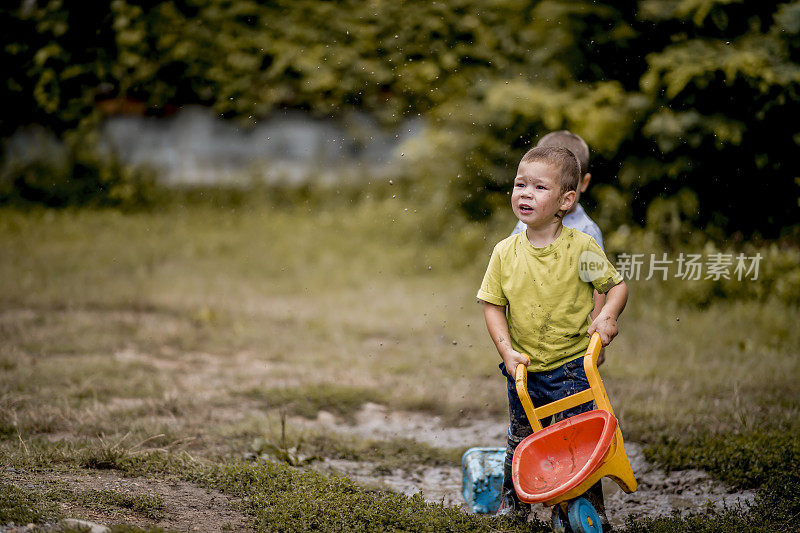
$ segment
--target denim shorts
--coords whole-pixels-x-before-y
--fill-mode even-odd
[[[590,388],[583,366],[583,357],[579,357],[551,371],[539,372],[528,372],[527,386],[533,405],[539,407]],[[514,451],[519,443],[533,432],[527,416],[517,394],[514,380],[507,372],[504,364],[500,363],[499,368],[506,378],[510,421],[508,432],[506,459],[506,464],[510,466],[512,461]],[[588,402],[541,420],[541,424],[545,427],[560,420],[594,409],[594,402]]]

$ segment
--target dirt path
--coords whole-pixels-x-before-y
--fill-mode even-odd
[[[167,530],[183,532],[201,531],[205,532],[252,531],[248,524],[248,518],[234,508],[236,500],[219,492],[198,487],[183,481],[125,477],[114,471],[88,471],[82,473],[49,474],[45,476],[12,469],[2,471],[2,476],[19,487],[41,491],[59,489],[66,491],[76,496],[93,491],[108,491],[127,496],[139,496],[144,495],[160,497],[164,501],[163,516],[160,520],[151,520],[130,510],[111,506],[85,506],[73,501],[59,503],[64,516],[77,518],[100,524],[125,523],[142,527],[158,526]]]
[[[683,514],[702,511],[710,504],[717,508],[751,502],[755,495],[752,491],[734,491],[702,471],[689,470],[666,473],[646,461],[641,446],[626,441],[625,446],[640,487],[635,494],[626,494],[607,478],[603,481],[609,519],[616,526],[622,526],[629,515],[664,516],[677,512]],[[503,446],[505,441],[506,424],[498,421],[475,421],[461,428],[445,427],[438,418],[414,413],[391,412],[379,405],[367,404],[356,416],[354,425],[349,425],[326,413],[321,413],[312,424],[330,431],[367,438],[380,439],[407,437],[443,448],[468,446]],[[450,505],[462,504],[460,465],[424,468],[411,472],[398,469],[389,473],[383,472],[370,463],[335,460],[324,460],[317,468],[345,473],[362,483],[381,486],[410,495],[422,490],[426,499]]]

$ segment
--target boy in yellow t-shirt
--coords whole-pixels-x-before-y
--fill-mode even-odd
[[[527,152],[519,164],[511,198],[512,209],[519,220],[526,224],[526,231],[508,237],[495,246],[477,297],[482,301],[488,330],[503,361],[499,366],[507,379],[510,418],[500,514],[528,513],[529,507],[522,504],[515,495],[511,478],[511,465],[514,449],[532,430],[515,391],[513,375],[518,364],[527,365],[529,393],[536,407],[589,388],[581,361],[593,332],[599,332],[604,347],[618,334],[617,319],[627,302],[628,288],[593,238],[579,231],[562,225],[562,218],[574,203],[580,176],[578,161],[569,150],[559,147],[536,147]],[[587,494],[606,525],[601,486],[598,482]],[[594,289],[607,296],[605,305],[593,321],[591,317]],[[561,416],[569,417],[591,409],[592,405],[588,403],[567,411]],[[544,426],[552,421],[542,420]]]

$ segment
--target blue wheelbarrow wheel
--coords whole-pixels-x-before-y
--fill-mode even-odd
[[[591,503],[586,498],[580,497],[570,501],[567,512],[567,518],[571,528],[574,533],[602,533],[603,530],[599,515]]]
[[[570,529],[568,520],[560,504],[553,506],[551,517],[551,527],[555,533],[572,533],[571,529]]]

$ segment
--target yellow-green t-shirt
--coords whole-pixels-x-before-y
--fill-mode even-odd
[[[589,344],[587,332],[591,321],[590,314],[593,309],[593,289],[605,293],[623,280],[593,238],[577,230],[563,226],[559,236],[550,244],[541,248],[534,247],[523,232],[508,237],[495,246],[477,298],[496,305],[505,306],[512,348],[529,356],[531,360],[528,370],[534,372],[549,371],[583,355]]]

